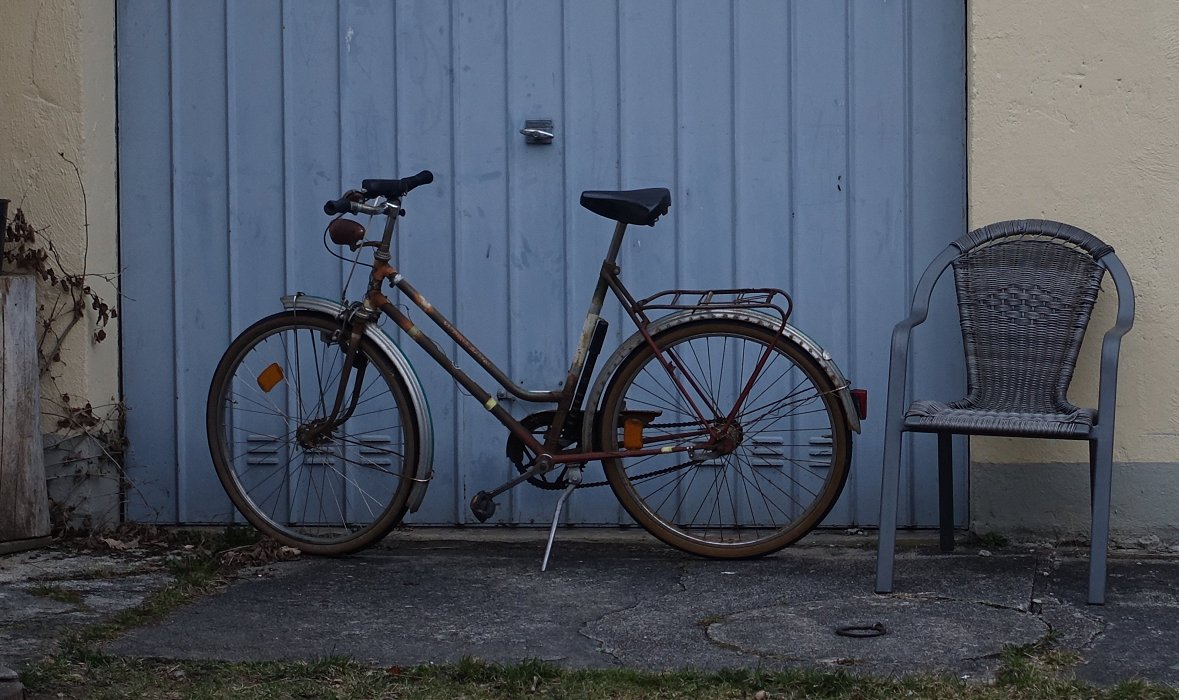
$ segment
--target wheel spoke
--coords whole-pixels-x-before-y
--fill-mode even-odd
[[[401,518],[412,481],[404,475],[416,472],[416,436],[410,429],[412,406],[392,366],[366,341],[358,350],[356,365],[366,367],[363,377],[353,371],[345,397],[358,397],[347,420],[328,429],[322,422],[335,403],[346,355],[337,343],[323,342],[340,327],[326,317],[286,313],[257,323],[232,345],[218,370],[211,400],[217,408],[209,431],[214,463],[236,504],[252,523],[281,542],[319,553],[342,553],[362,547],[380,537]],[[264,391],[258,383],[258,370],[277,362],[283,370],[284,391]],[[315,423],[317,430],[302,430]]]
[[[851,437],[829,379],[809,362],[794,341],[741,321],[716,321],[664,331],[655,337],[662,354],[677,358],[675,367],[692,375],[674,382],[648,346],[641,346],[619,367],[603,402],[602,449],[616,449],[620,443],[619,414],[623,411],[662,410],[659,420],[645,426],[644,445],[695,446],[715,451],[684,463],[682,453],[603,461],[609,480],[626,509],[638,522],[665,541],[694,553],[712,556],[755,556],[773,551],[797,539],[817,523],[838,496],[847,473]],[[685,393],[700,394],[698,407],[715,412],[710,423],[697,417]],[[822,459],[808,456],[815,448],[831,451]],[[733,408],[743,392],[741,411]]]

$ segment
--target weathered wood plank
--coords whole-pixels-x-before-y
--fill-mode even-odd
[[[48,536],[50,527],[42,444],[38,369],[36,353],[35,314],[35,282],[32,276],[0,275],[0,405],[0,543]]]

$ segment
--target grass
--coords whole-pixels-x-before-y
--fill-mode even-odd
[[[795,670],[776,672],[741,670],[710,672],[687,670],[659,674],[626,669],[596,670],[565,670],[536,660],[507,666],[466,659],[452,665],[378,668],[334,657],[311,662],[225,663],[213,662],[175,662],[127,659],[94,654],[64,662],[53,676],[26,679],[32,697],[99,698],[155,698],[159,697],[268,699],[281,698],[409,698],[425,700],[453,700],[457,698],[524,698],[612,700],[719,698],[870,700],[1038,700],[1052,698],[1090,698],[1094,700],[1171,700],[1179,697],[1178,691],[1131,680],[1109,689],[1097,689],[1052,671],[1051,664],[1068,659],[1054,657],[1047,665],[1026,655],[1026,650],[1008,650],[1003,672],[993,684],[970,683],[949,677],[911,676],[898,679],[855,676],[841,671]]]
[[[77,605],[81,604],[82,600],[81,592],[50,584],[41,584],[31,587],[27,592],[33,595],[48,598],[59,602]]]
[[[1034,645],[1004,648],[998,674],[992,683],[969,682],[948,676],[922,675],[888,678],[852,674],[842,670],[793,670],[774,672],[751,670],[647,672],[632,669],[570,670],[537,661],[502,666],[468,658],[454,664],[380,668],[339,657],[307,662],[236,663],[200,661],[171,661],[117,657],[100,652],[101,644],[126,630],[158,620],[172,610],[220,586],[236,566],[283,553],[238,528],[226,533],[185,533],[170,536],[175,552],[166,562],[176,581],[146,599],[144,603],[104,622],[71,633],[60,643],[57,653],[25,671],[21,677],[32,698],[350,698],[400,698],[450,700],[465,698],[505,698],[634,700],[703,698],[773,700],[812,698],[836,700],[1045,700],[1053,698],[1085,698],[1095,700],[1179,700],[1179,691],[1134,680],[1109,688],[1096,688],[1073,679],[1071,671],[1081,658],[1073,651],[1058,649],[1051,635]],[[56,587],[45,586],[45,596],[58,595]]]

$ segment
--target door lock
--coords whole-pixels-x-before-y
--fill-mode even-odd
[[[526,120],[524,128],[518,132],[525,136],[525,143],[531,145],[546,145],[551,144],[554,138],[553,127],[553,120]]]

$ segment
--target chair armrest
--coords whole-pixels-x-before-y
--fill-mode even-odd
[[[1122,337],[1132,328],[1135,314],[1135,301],[1133,285],[1128,273],[1116,255],[1111,252],[1103,257],[1099,262],[1106,267],[1115,284],[1118,298],[1118,310],[1115,324],[1104,334],[1101,351],[1098,408],[1098,428],[1112,439],[1116,396],[1118,362]]]
[[[951,244],[944,249],[929,265],[923,273],[915,290],[909,316],[894,327],[891,339],[889,375],[887,393],[886,419],[885,430],[890,433],[894,431],[899,432],[903,423],[903,410],[907,372],[908,349],[912,329],[927,320],[932,292],[938,280],[947,268],[960,254],[958,248]]]

